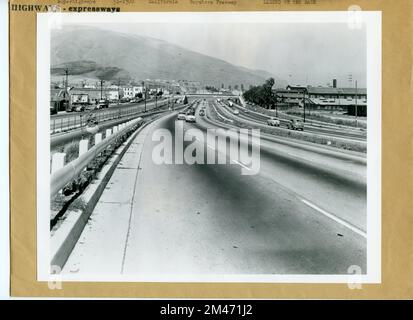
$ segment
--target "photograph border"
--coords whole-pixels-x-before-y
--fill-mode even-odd
[[[291,283],[381,283],[381,277],[381,165],[381,13],[377,11],[361,11],[357,17],[366,27],[367,92],[369,104],[375,108],[370,108],[367,120],[367,205],[366,213],[367,219],[367,274],[329,275],[296,275],[292,274],[272,275],[158,275],[149,276],[127,275],[110,275],[88,276],[62,274],[59,278],[63,281],[125,282],[216,282]],[[59,28],[66,24],[99,23],[198,23],[273,23],[277,24],[300,23],[335,23],[347,24],[354,23],[353,13],[346,11],[332,11],[328,12],[182,12],[170,12],[104,13],[85,14],[81,13],[60,14],[50,13],[39,13],[37,23],[37,101],[37,106],[45,106],[49,105],[50,89],[50,27]],[[38,179],[37,184],[38,196],[37,203],[38,221],[37,226],[38,260],[38,281],[50,281],[49,264],[49,221],[50,191],[49,180]],[[49,112],[48,108],[39,108],[37,114],[37,176],[48,177],[50,170],[49,164],[50,154]]]
[[[350,288],[348,284],[248,283],[175,283],[63,282],[59,288],[49,286],[49,282],[37,281],[36,230],[36,88],[36,11],[25,11],[11,8],[13,4],[42,5],[58,4],[59,0],[10,0],[9,14],[10,84],[9,98],[10,110],[10,252],[10,295],[14,297],[142,298],[171,298],[294,299],[413,299],[413,292],[411,283],[413,266],[412,254],[413,240],[411,236],[413,221],[409,215],[413,204],[411,193],[413,186],[413,172],[411,168],[413,152],[409,142],[413,136],[413,109],[410,104],[413,99],[411,66],[413,47],[411,40],[413,33],[413,2],[401,0],[396,2],[377,0],[316,0],[314,4],[267,5],[261,0],[238,0],[235,6],[212,5],[204,6],[191,5],[189,1],[179,0],[170,5],[151,4],[147,1],[140,1],[131,5],[119,4],[121,12],[143,12],[156,11],[169,12],[182,11],[191,12],[214,11],[345,11],[354,6],[365,11],[382,11],[382,83],[384,89],[382,93],[382,204],[382,242],[381,246],[382,264],[382,278],[380,284],[365,284]],[[113,5],[113,0],[96,0],[96,5]],[[62,10],[69,10],[71,4],[59,4]]]

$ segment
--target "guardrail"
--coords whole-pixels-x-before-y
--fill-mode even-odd
[[[66,132],[51,135],[50,140],[50,145],[51,149],[57,148],[63,144],[78,139],[83,136],[89,135],[81,128],[77,128]],[[148,112],[140,112],[120,118],[103,122],[99,122],[99,126],[101,130],[112,127],[121,123],[126,122],[135,118],[140,117],[146,117],[151,116],[168,111],[168,109],[152,110],[152,109]],[[179,107],[175,107],[173,110],[179,109]]]
[[[136,118],[118,126],[114,126],[112,130],[108,129],[105,138],[100,142],[101,134],[96,134],[99,135],[98,142],[90,149],[83,152],[79,152],[79,157],[59,169],[52,172],[50,184],[50,196],[52,197],[78,176],[87,166],[91,161],[109,146],[118,138],[128,131],[133,129],[141,123],[142,118]],[[81,143],[78,147],[81,148]],[[63,159],[60,156],[60,161]],[[54,165],[52,162],[52,169]]]

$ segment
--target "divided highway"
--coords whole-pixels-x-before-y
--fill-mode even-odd
[[[366,141],[366,132],[356,128],[352,128],[348,127],[344,129],[336,125],[330,124],[325,123],[320,125],[311,120],[305,124],[305,131],[312,133],[321,134],[327,136],[343,138],[360,141]],[[269,119],[269,116],[263,115],[258,114],[254,112],[247,112],[244,108],[236,106],[232,108],[225,104],[221,103],[222,104],[217,104],[218,111],[220,111],[232,118],[238,118],[247,123],[253,125],[257,123],[260,124],[267,124],[267,120]],[[240,110],[238,115],[233,114],[234,109]],[[302,119],[298,117],[293,117],[289,116],[289,118],[293,118]],[[281,119],[281,122],[286,121],[286,120]]]
[[[171,275],[222,274],[347,274],[350,265],[358,265],[366,273],[366,165],[364,156],[335,151],[301,142],[289,143],[266,136],[261,139],[260,168],[257,175],[240,175],[245,166],[228,155],[226,164],[205,165],[201,164],[154,164],[152,152],[160,142],[153,141],[153,132],[164,128],[173,134],[173,141],[180,138],[175,135],[175,129],[198,129],[205,134],[207,129],[230,127],[202,117],[197,109],[195,124],[176,120],[176,112],[164,116],[148,125],[139,134],[117,167],[78,242],[63,269],[63,273],[96,276],[100,274],[136,275],[146,279],[154,274]],[[194,143],[204,150],[203,159],[225,152],[227,146],[212,146],[202,140],[184,141],[184,148]]]

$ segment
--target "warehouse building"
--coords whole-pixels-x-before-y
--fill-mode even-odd
[[[306,108],[321,110],[334,110],[346,112],[351,115],[355,115],[356,108],[359,116],[367,116],[367,92],[366,88],[336,88],[337,82],[333,80],[333,87],[293,86],[288,86],[284,89],[275,89],[274,92],[277,98],[277,107],[303,107],[303,101],[305,97]]]

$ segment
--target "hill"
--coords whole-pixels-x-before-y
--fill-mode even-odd
[[[69,68],[70,75],[83,75],[88,78],[96,79],[113,80],[120,78],[125,79],[161,79],[198,81],[205,85],[211,85],[220,86],[223,82],[226,86],[244,84],[244,86],[262,84],[270,75],[267,71],[249,69],[231,64],[225,61],[185,49],[162,40],[110,31],[89,27],[65,27],[67,28],[52,31],[51,48],[51,74],[55,76],[64,74],[64,68]],[[277,82],[283,81],[274,77]]]

